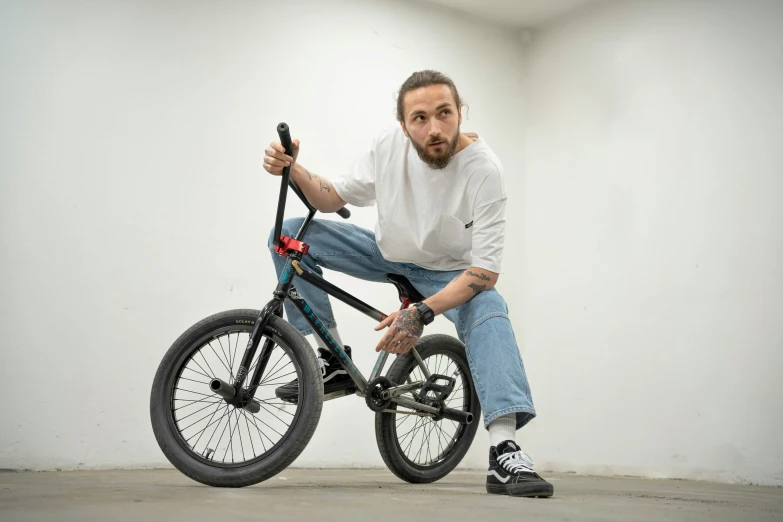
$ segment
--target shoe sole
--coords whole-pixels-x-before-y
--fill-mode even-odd
[[[520,497],[536,497],[545,498],[553,496],[553,485],[515,483],[517,484],[500,485],[486,484],[486,493]]]

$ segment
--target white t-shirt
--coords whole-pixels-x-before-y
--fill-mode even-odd
[[[379,134],[370,148],[348,173],[332,181],[337,194],[346,202],[356,206],[367,206],[377,203],[378,218],[375,228],[376,240],[384,258],[390,261],[412,263],[433,270],[463,270],[473,266],[500,274],[504,242],[506,193],[504,187],[503,168],[499,160],[481,138],[456,154],[445,169],[434,170],[421,160],[411,142],[398,126]]]

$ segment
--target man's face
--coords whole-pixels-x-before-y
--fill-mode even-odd
[[[401,124],[405,135],[409,137],[420,158],[431,167],[435,169],[442,169],[446,167],[454,154],[458,144],[460,131],[461,117],[450,88],[446,85],[433,85],[407,92],[403,100],[404,120]]]

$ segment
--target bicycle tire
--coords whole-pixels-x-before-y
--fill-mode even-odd
[[[464,344],[454,337],[441,334],[423,336],[414,347],[426,364],[428,359],[438,355],[446,355],[454,361],[464,379],[466,389],[463,393],[464,404],[462,409],[473,414],[474,421],[468,425],[463,425],[451,448],[438,462],[431,465],[421,465],[414,462],[406,455],[398,439],[397,428],[399,415],[392,413],[376,413],[375,423],[376,439],[381,456],[389,469],[399,478],[410,483],[431,483],[443,478],[455,468],[463,458],[471,445],[481,419],[481,410],[469,366]],[[405,382],[407,376],[418,368],[418,363],[411,352],[396,358],[386,375],[393,383],[400,384]],[[388,409],[397,410],[397,405],[392,403]],[[451,395],[456,397],[456,389]],[[444,423],[442,418],[438,423]]]
[[[201,342],[220,332],[251,332],[260,312],[256,310],[241,309],[222,312],[206,318],[193,325],[174,342],[160,363],[153,382],[150,398],[150,415],[153,432],[164,455],[181,472],[195,481],[214,487],[244,487],[269,479],[289,466],[302,452],[313,435],[321,415],[323,399],[323,383],[314,352],[305,338],[291,325],[277,316],[270,317],[263,335],[275,342],[275,351],[279,346],[291,359],[300,384],[300,396],[291,425],[278,443],[263,454],[246,464],[235,465],[210,463],[208,457],[195,453],[176,426],[174,390],[188,361],[194,358]],[[240,415],[248,414],[238,410],[236,424],[240,423]],[[264,342],[262,338],[256,357]],[[248,423],[248,431],[252,424]]]

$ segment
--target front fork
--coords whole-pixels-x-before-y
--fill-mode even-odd
[[[233,384],[234,390],[238,393],[242,389],[269,319],[272,315],[283,316],[283,303],[288,292],[292,286],[294,269],[292,263],[298,256],[293,255],[288,257],[287,262],[283,270],[277,287],[274,292],[274,298],[264,307],[255,323],[253,330],[251,334]],[[252,400],[265,370],[274,347],[274,341],[268,337],[263,344],[258,360],[243,397],[237,396],[237,401],[246,403]]]

